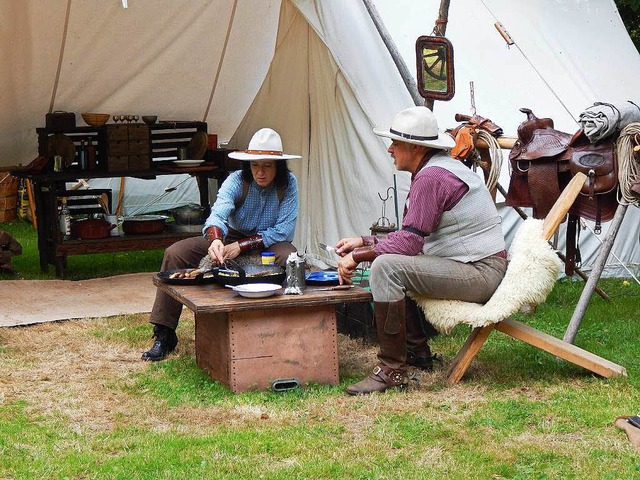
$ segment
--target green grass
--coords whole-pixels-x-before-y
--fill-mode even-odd
[[[576,338],[576,344],[628,368],[628,378],[604,379],[494,331],[461,384],[451,387],[445,384],[445,369],[421,377],[423,382],[405,391],[355,398],[344,395],[344,387],[368,373],[364,364],[349,372],[342,363],[355,352],[352,342],[341,348],[341,385],[310,385],[288,392],[247,392],[235,395],[196,366],[193,350],[193,320],[183,318],[178,331],[180,341],[178,353],[164,362],[144,364],[137,361],[139,353],[150,341],[145,316],[127,316],[62,323],[57,328],[65,342],[51,356],[35,357],[26,339],[55,341],[45,326],[11,330],[11,340],[0,331],[0,372],[0,385],[6,393],[0,400],[0,478],[145,479],[288,479],[292,478],[329,479],[631,479],[640,477],[640,460],[623,432],[612,426],[616,416],[640,412],[640,363],[637,352],[640,324],[636,322],[640,289],[635,283],[611,279],[599,284],[613,299],[609,303],[594,295]],[[562,336],[584,283],[562,280],[534,316],[519,315],[519,319],[556,336]],[[110,373],[110,368],[98,368],[100,375],[91,374],[60,386],[67,393],[58,399],[54,386],[73,373],[66,368],[59,374],[52,362],[62,362],[67,354],[80,360],[85,347],[92,362],[100,359],[126,375]],[[449,335],[436,337],[432,346],[449,362],[469,332],[460,326]],[[52,396],[35,396],[14,386],[13,377],[24,377],[34,390],[45,388]],[[99,395],[89,414],[78,412],[89,402],[83,395],[97,388]],[[105,349],[105,353],[94,352],[95,345]]]
[[[82,280],[129,273],[158,271],[162,260],[163,250],[155,250],[151,251],[141,251],[106,253],[69,256],[67,260],[68,267],[65,273],[65,279],[72,280]],[[8,223],[0,223],[0,230],[10,233],[21,245],[23,249],[22,255],[14,256],[11,263],[16,274],[0,273],[0,280],[17,279],[23,280],[42,279],[56,279],[54,266],[50,264],[47,272],[41,272],[40,267],[36,230],[29,221],[17,220]]]
[[[310,385],[288,392],[249,392],[234,394],[197,367],[193,347],[193,319],[180,321],[178,353],[159,363],[141,363],[138,354],[149,345],[148,315],[133,315],[0,329],[0,478],[25,479],[347,479],[640,479],[640,459],[623,432],[612,426],[616,417],[640,412],[640,359],[638,355],[640,287],[629,280],[605,279],[598,283],[612,298],[608,303],[594,293],[574,343],[627,368],[627,378],[604,379],[498,332],[492,334],[460,384],[450,387],[445,382],[446,367],[423,376],[406,391],[354,398],[344,395],[345,386],[366,376],[368,367],[357,354],[363,346],[340,338],[340,385]],[[580,281],[562,280],[533,316],[520,315],[516,318],[561,339],[585,284]],[[69,272],[79,278],[158,269],[162,252],[132,252],[130,257],[119,254],[70,257]],[[40,275],[34,233],[29,223],[17,222],[0,226],[15,235],[26,253],[13,259],[19,278],[54,278]],[[435,337],[432,347],[449,363],[468,335],[468,328],[458,327],[449,335]]]

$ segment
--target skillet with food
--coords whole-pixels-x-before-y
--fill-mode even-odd
[[[252,283],[270,283],[281,284],[284,282],[286,275],[285,271],[279,266],[266,265],[249,265],[241,266],[233,260],[227,260],[224,265],[219,266],[208,269],[198,268],[192,268],[160,272],[156,276],[166,283],[186,285],[190,284],[217,283],[221,285],[230,285],[234,286]]]

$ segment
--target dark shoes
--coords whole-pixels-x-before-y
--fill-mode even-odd
[[[433,371],[434,361],[442,362],[442,358],[436,354],[425,356],[418,356],[415,352],[408,351],[406,363],[409,365],[425,371]]]
[[[383,392],[390,388],[406,388],[408,380],[405,372],[401,370],[397,370],[383,365],[377,365],[369,376],[363,380],[346,388],[346,392],[350,395],[364,395],[376,392]]]
[[[155,340],[151,349],[143,353],[141,359],[147,361],[158,361],[163,359],[167,355],[175,350],[178,342],[177,336],[174,330],[162,325],[154,324],[154,330],[153,337]]]

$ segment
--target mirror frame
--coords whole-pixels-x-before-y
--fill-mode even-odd
[[[447,101],[454,97],[455,93],[454,62],[454,52],[452,43],[446,38],[442,36],[420,36],[416,41],[416,52],[417,84],[418,90],[422,98]],[[443,48],[445,53],[446,83],[446,92],[430,90],[424,88],[422,63],[423,59],[422,52],[423,48],[430,48],[432,49]]]

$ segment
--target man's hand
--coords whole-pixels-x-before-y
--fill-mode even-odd
[[[347,238],[344,238],[338,241],[335,246],[336,252],[339,256],[344,257],[348,254],[355,248],[362,247],[364,244],[362,237],[351,237]]]
[[[352,284],[352,278],[354,275],[357,264],[353,259],[352,254],[348,254],[338,261],[339,284]]]

